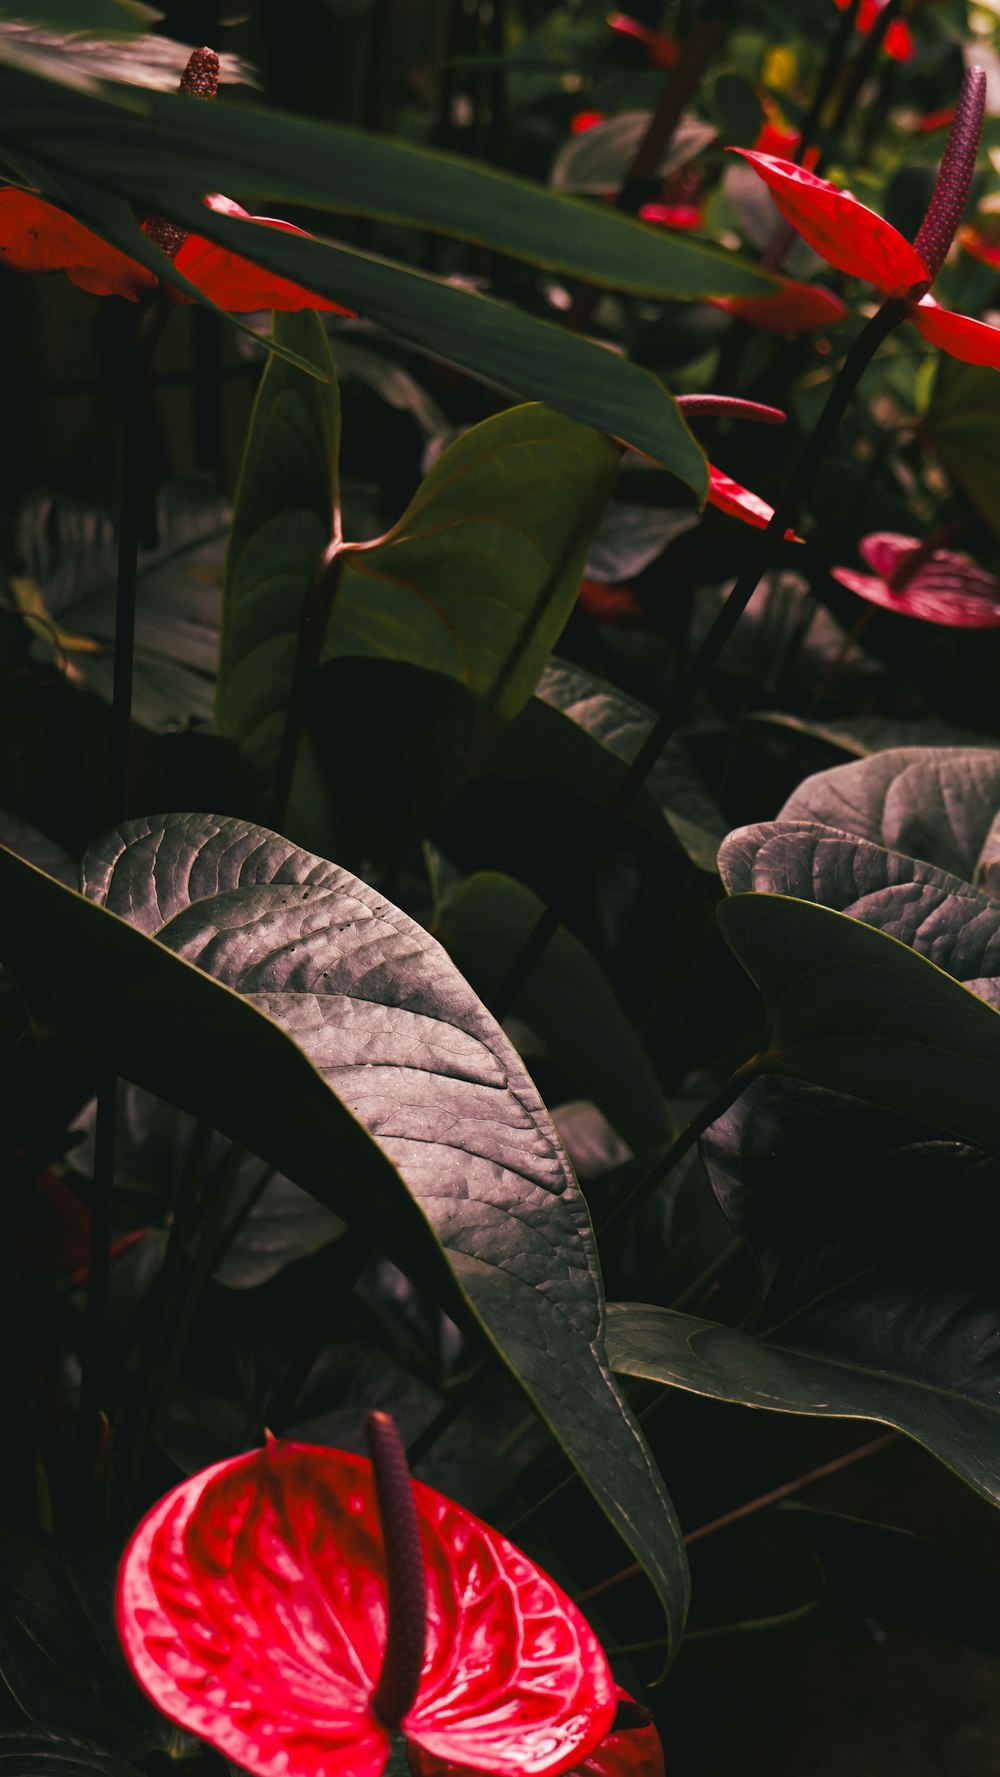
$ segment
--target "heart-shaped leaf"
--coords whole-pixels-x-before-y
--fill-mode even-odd
[[[721,904],[717,914],[724,937],[767,1001],[769,1029],[757,1060],[757,1070],[816,1082],[925,1121],[964,1140],[1000,1153],[1000,1014],[922,956],[886,934],[822,906],[780,895],[740,894]]]
[[[514,1049],[433,938],[362,882],[273,834],[235,819],[176,815],[130,822],[90,849],[83,867],[86,901],[7,852],[0,853],[6,950],[35,1023],[220,1128],[306,1187],[446,1300],[474,1316],[545,1418],[608,1515],[650,1574],[677,1636],[686,1604],[686,1569],[678,1527],[658,1473],[611,1377],[603,1355],[603,1299],[588,1212],[550,1121]]]
[[[719,854],[719,868],[729,893],[757,891],[813,900],[890,934],[927,957],[992,1004],[1000,1004],[1000,906],[991,893],[1000,860],[1000,750],[982,748],[893,749],[810,777],[795,791],[775,821],[739,830],[728,837]]]

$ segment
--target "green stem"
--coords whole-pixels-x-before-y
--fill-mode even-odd
[[[304,597],[298,641],[271,806],[270,826],[281,832],[287,820],[298,756],[307,723],[309,703],[314,677],[319,664],[331,612],[343,572],[345,547],[339,534],[335,534],[319,559]]]
[[[692,699],[704,682],[776,554],[786,529],[795,522],[802,500],[868,364],[890,331],[905,318],[906,306],[902,299],[888,298],[866,324],[849,351],[814,430],[804,448],[769,524],[752,542],[746,566],[658,718],[613,793],[593,821],[583,841],[503,981],[490,1007],[499,1021],[504,1018],[553,937],[568,906],[573,902],[599,848],[614,823],[626,812],[674,734]]]

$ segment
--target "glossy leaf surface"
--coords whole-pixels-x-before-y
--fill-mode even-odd
[[[36,1021],[74,1046],[212,1123],[315,1194],[454,1309],[475,1316],[653,1580],[675,1636],[686,1606],[686,1570],[679,1531],[663,1484],[604,1362],[602,1293],[589,1218],[552,1126],[517,1055],[438,945],[411,920],[350,875],[243,821],[176,815],[158,823],[134,823],[89,853],[86,901],[7,852],[0,853],[0,884],[8,916],[0,940],[16,966],[16,981]]]
[[[926,285],[929,273],[912,246],[893,226],[845,192],[794,163],[751,150],[738,149],[768,187],[780,212],[818,254],[837,270],[873,283],[886,295],[906,295],[915,285]]]
[[[275,208],[294,203],[339,213],[371,215],[460,236],[559,272],[639,293],[679,297],[763,293],[771,286],[768,275],[715,248],[663,236],[623,216],[558,196],[538,184],[489,169],[476,162],[399,141],[250,106],[192,106],[181,94],[133,93],[128,111],[108,98],[68,92],[5,68],[1,75],[5,144],[22,149],[52,173],[53,189],[45,194],[59,202],[55,185],[71,177],[134,202],[143,214],[155,208],[197,230],[206,166],[213,168],[212,184],[238,199],[266,191]]]
[[[886,1375],[879,1364],[804,1350],[794,1332],[757,1335],[659,1307],[621,1304],[609,1306],[609,1349],[616,1371],[719,1400],[770,1411],[882,1422],[912,1437],[993,1502],[1000,1502],[1000,1446],[997,1409],[983,1402],[963,1399],[951,1386],[916,1383],[909,1387]]]
[[[718,908],[719,922],[727,942],[762,993],[769,1013],[769,1032],[759,1058],[760,1070],[825,1085],[906,1115],[919,1115],[939,1130],[995,1152],[1000,1151],[1000,1014],[929,961],[892,937],[820,905],[773,894],[738,894]]]
[[[387,1608],[383,1540],[370,1461],[323,1447],[272,1441],[266,1448],[204,1470],[167,1495],[138,1527],[123,1558],[118,1595],[119,1630],[136,1677],[166,1714],[260,1776],[314,1777],[316,1771],[347,1777],[379,1777],[389,1752],[389,1737],[370,1706],[386,1646]],[[427,1577],[427,1646],[417,1699],[404,1721],[405,1736],[436,1756],[509,1777],[565,1771],[605,1736],[617,1706],[613,1681],[600,1644],[564,1593],[516,1547],[452,1501],[418,1483],[413,1484]]]

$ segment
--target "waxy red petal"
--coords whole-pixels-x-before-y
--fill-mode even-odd
[[[965,251],[979,261],[1000,269],[1000,243],[973,226],[968,225],[959,229],[956,238]]]
[[[704,227],[704,218],[702,210],[699,206],[685,203],[671,204],[650,203],[642,206],[639,211],[639,219],[646,222],[673,230],[683,230],[698,229]]]
[[[247,312],[266,309],[293,311],[309,309],[348,314],[352,311],[256,264],[251,260],[190,233],[175,255],[175,265],[205,296],[229,312]],[[224,214],[300,235],[306,232],[284,221],[265,217],[251,217],[238,203],[214,193],[206,200],[210,208]]]
[[[327,1448],[272,1441],[266,1450],[231,1459],[189,1479],[157,1505],[135,1532],[123,1558],[118,1587],[118,1628],[135,1676],[163,1713],[260,1777],[379,1777],[390,1741],[370,1710],[386,1640],[386,1596],[381,1538],[369,1461]],[[506,1777],[556,1777],[589,1754],[609,1730],[615,1711],[615,1688],[603,1651],[582,1616],[550,1578],[498,1533],[435,1491],[414,1483],[429,1582],[427,1651],[418,1699],[403,1724],[405,1735],[435,1758]]]
[[[609,29],[618,35],[630,37],[641,43],[646,50],[649,61],[652,66],[665,70],[674,69],[679,59],[679,45],[675,39],[623,13],[613,12],[608,14],[606,22]]]
[[[609,1733],[594,1751],[573,1768],[567,1777],[664,1777],[664,1764],[662,1744],[655,1726]],[[416,1747],[409,1749],[409,1766],[415,1777],[469,1777],[468,1770],[427,1757]],[[617,1696],[620,1700],[631,1701],[629,1693],[618,1685]]]
[[[843,319],[849,311],[840,298],[823,287],[784,279],[780,290],[769,296],[713,299],[713,305],[763,330],[779,333],[795,333],[822,328]]]
[[[942,307],[929,294],[919,301],[908,305],[908,318],[927,342],[968,363],[1000,369],[1000,329],[968,316],[957,314]]]
[[[156,288],[156,277],[60,209],[37,196],[12,187],[0,188],[0,263],[27,272],[63,271],[76,285],[96,295],[120,295],[134,301],[143,293]]]
[[[915,570],[912,578],[896,592],[888,582],[902,560],[922,547],[917,539],[894,533],[872,533],[860,542],[859,551],[874,573],[870,576],[840,566],[831,570],[832,577],[869,602],[910,617],[952,628],[1000,628],[1000,582],[965,555],[944,549],[936,549]]]
[[[756,528],[765,529],[774,514],[774,509],[768,503],[709,463],[709,482],[708,503],[730,515],[739,518]],[[785,539],[793,541],[802,541],[792,529],[785,529]]]
[[[846,193],[794,163],[746,149],[734,149],[751,163],[770,191],[779,211],[817,253],[836,269],[872,283],[886,295],[905,295],[915,286],[928,283],[928,271],[910,243],[888,222]]]

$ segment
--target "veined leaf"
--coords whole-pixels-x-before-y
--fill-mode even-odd
[[[555,1131],[515,1051],[433,938],[364,883],[271,833],[238,820],[177,815],[125,824],[92,847],[83,864],[84,900],[5,850],[0,852],[5,949],[35,1024],[217,1126],[312,1192],[406,1268],[475,1318],[532,1399],[612,1521],[651,1576],[677,1640],[686,1604],[686,1567],[678,1527],[663,1484],[603,1357],[603,1295],[589,1215]]]

